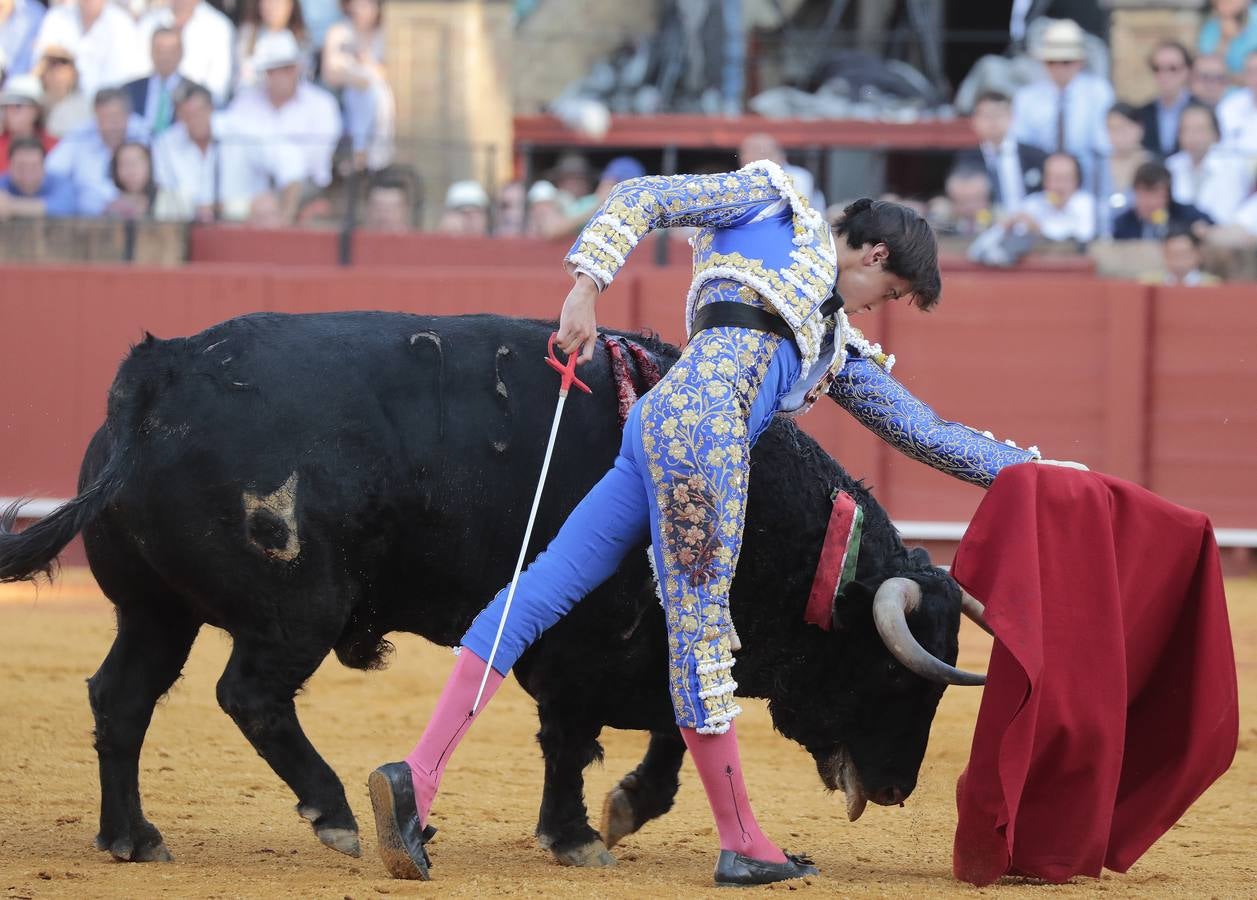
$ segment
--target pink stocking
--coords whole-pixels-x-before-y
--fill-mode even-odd
[[[471,710],[487,663],[468,648],[463,647],[439,698],[432,716],[415,748],[405,759],[411,770],[420,824],[425,825],[445,767],[458,744],[500,686],[505,677],[491,669],[479,709],[473,714]]]
[[[694,729],[682,727],[680,731],[698,771],[716,821],[722,850],[729,850],[765,862],[785,862],[785,855],[760,830],[753,815],[744,783],[735,731],[732,724],[724,734],[700,734]]]

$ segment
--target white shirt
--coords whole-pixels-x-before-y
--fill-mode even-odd
[[[112,154],[101,138],[96,122],[93,120],[65,135],[47,157],[46,167],[47,173],[65,176],[73,181],[78,201],[78,212],[84,216],[99,216],[119,192],[109,172]],[[142,119],[132,113],[128,123],[126,140],[143,141],[148,133]]]
[[[303,80],[293,97],[279,109],[273,107],[263,88],[250,88],[238,94],[226,111],[225,122],[229,124],[229,136],[247,149],[247,145],[286,144],[295,149],[301,161],[300,178],[310,180],[322,187],[330,183],[332,155],[342,133],[340,112],[335,100],[328,92]]]
[[[1253,194],[1241,205],[1233,217],[1232,224],[1240,226],[1257,237],[1257,194]]]
[[[1198,166],[1194,166],[1190,157],[1184,150],[1171,156],[1164,162],[1172,177],[1172,195],[1177,202],[1195,206],[1210,216],[1216,224],[1228,224],[1253,187],[1253,164],[1248,158],[1231,149],[1215,145],[1207,153]]]
[[[220,154],[216,143],[212,141],[204,152],[191,140],[184,125],[176,123],[156,138],[152,146],[154,180],[159,188],[170,193],[176,220],[190,221],[194,217],[198,207],[212,204],[218,199],[221,188],[216,171]]]
[[[1065,150],[1077,158],[1082,167],[1084,175],[1083,188],[1092,188],[1102,160],[1110,151],[1105,120],[1114,100],[1114,92],[1108,81],[1088,72],[1079,72],[1069,83],[1063,92],[1047,77],[1019,88],[1014,96],[1012,134],[1014,141],[1030,144],[1050,153],[1057,151],[1057,129],[1060,104],[1065,103]]]
[[[298,144],[273,137],[266,137],[249,127],[250,123],[229,110],[214,115],[212,127],[221,161],[217,190],[225,219],[247,219],[252,199],[263,192],[283,189],[289,185],[309,178],[308,163],[302,148]]]
[[[143,76],[151,66],[151,52],[140,43],[136,27],[130,16],[113,2],[107,2],[91,28],[85,32],[77,4],[71,3],[52,7],[44,18],[34,43],[34,58],[41,58],[45,49],[51,46],[62,47],[74,54],[81,92],[90,99],[101,88],[117,86]]]
[[[1059,208],[1049,202],[1046,193],[1038,192],[1030,195],[1024,200],[1021,211],[1031,216],[1039,226],[1040,233],[1047,239],[1056,241],[1075,240],[1086,243],[1094,239],[1096,231],[1096,210],[1094,197],[1090,193],[1079,190],[1072,194],[1063,207]]]
[[[1238,149],[1257,157],[1257,101],[1252,90],[1234,90],[1219,102],[1216,111],[1221,131],[1221,140],[1224,145]]]
[[[1009,133],[998,147],[987,143],[980,144],[980,149],[986,164],[996,172],[999,182],[1000,198],[1003,209],[1008,212],[1016,212],[1025,196],[1023,174],[1015,138]]]
[[[217,106],[226,103],[231,83],[234,45],[234,26],[226,16],[202,0],[195,8],[181,32],[183,52],[179,73],[189,80],[199,83],[210,91]],[[151,72],[151,36],[160,27],[173,27],[174,13],[169,7],[160,7],[152,10],[141,19],[138,29],[145,49],[145,60]]]

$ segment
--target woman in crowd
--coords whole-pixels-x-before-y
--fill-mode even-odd
[[[340,95],[347,133],[351,140],[356,168],[383,169],[392,161],[395,111],[395,103],[384,66],[384,36],[382,24],[382,0],[341,0],[345,18],[329,27],[322,53],[321,77],[325,85]]]
[[[47,47],[35,70],[43,91],[43,106],[46,112],[45,128],[52,137],[60,138],[91,120],[93,115],[91,101],[79,88],[79,78],[73,54],[61,47]]]
[[[1212,14],[1207,18],[1200,31],[1198,43],[1201,54],[1217,54],[1225,59],[1229,71],[1234,74],[1241,72],[1246,55],[1257,49],[1257,5],[1250,5],[1249,0],[1212,0]]]
[[[1172,177],[1172,194],[1175,201],[1194,206],[1211,217],[1219,225],[1231,223],[1240,205],[1253,189],[1252,165],[1242,153],[1219,145],[1219,126],[1214,112],[1201,104],[1190,104],[1182,112],[1179,124],[1180,151],[1167,159],[1165,164]]]
[[[241,23],[238,30],[236,52],[237,67],[235,90],[257,84],[258,74],[253,57],[258,41],[267,34],[289,31],[297,41],[303,52],[303,69],[307,74],[313,71],[313,52],[300,5],[294,0],[246,0]]]
[[[106,217],[139,220],[152,218],[157,189],[154,179],[150,151],[144,144],[128,141],[118,147],[111,161],[110,174],[120,194],[105,207]]]
[[[1107,178],[1105,185],[1110,218],[1124,211],[1131,203],[1131,187],[1134,174],[1141,164],[1155,160],[1154,155],[1142,145],[1145,130],[1139,111],[1130,104],[1119,102],[1110,109],[1105,120],[1111,147],[1107,168]]]
[[[14,75],[8,77],[0,91],[0,112],[2,116],[0,123],[0,175],[7,171],[9,147],[14,140],[22,138],[33,138],[39,140],[47,154],[56,144],[58,139],[47,133],[45,126],[45,116],[42,104],[43,92],[38,79],[32,75]]]

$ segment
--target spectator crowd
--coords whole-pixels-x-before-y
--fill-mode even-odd
[[[335,173],[366,172],[369,188],[359,210],[365,227],[387,232],[412,228],[416,189],[412,177],[394,163],[395,105],[384,66],[383,0],[301,0],[101,0],[0,0],[0,216],[70,216],[291,225],[316,214]],[[1049,20],[1027,47],[1039,76],[1008,89],[989,85],[977,92],[970,119],[975,146],[956,155],[941,196],[917,204],[940,232],[970,240],[970,256],[989,265],[1006,265],[1044,245],[1081,249],[1096,239],[1165,241],[1166,279],[1199,281],[1198,266],[1183,268],[1219,228],[1257,233],[1257,8],[1244,0],[1213,0],[1194,47],[1165,39],[1146,57],[1156,96],[1140,106],[1118,100],[1107,74],[1106,47],[1072,20]],[[477,181],[457,181],[446,191],[437,229],[444,234],[565,238],[575,234],[617,183],[647,172],[638,160],[623,155],[596,169],[580,154],[566,154],[540,180],[487,188]],[[769,134],[754,134],[740,148],[741,164],[765,158],[780,162],[812,205],[826,206],[811,171],[791,164]]]
[[[1088,37],[1073,20],[1050,21],[1031,51],[1041,65],[1041,77],[1008,93],[990,88],[978,94],[970,119],[977,148],[957,153],[942,195],[927,208],[939,232],[970,238],[969,256],[988,265],[1009,266],[1030,250],[1045,247],[1082,250],[1096,238],[1163,242],[1164,279],[1172,283],[1206,283],[1198,268],[1203,242],[1228,234],[1257,234],[1257,7],[1237,0],[1214,0],[1195,51],[1170,38],[1157,44],[1147,58],[1156,97],[1139,106],[1117,100],[1108,78],[1088,70]]]
[[[384,69],[383,0],[313,0],[247,0],[218,7],[205,0],[50,0],[0,0],[0,175],[3,179],[0,216],[67,216],[170,220],[264,220],[292,224],[317,203],[336,170],[381,173],[372,180],[386,183],[393,158],[394,100]]]

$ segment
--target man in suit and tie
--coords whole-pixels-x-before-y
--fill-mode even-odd
[[[1143,145],[1151,152],[1163,159],[1178,152],[1178,123],[1182,111],[1193,99],[1188,87],[1192,66],[1192,58],[1186,47],[1175,41],[1163,41],[1149,54],[1148,65],[1153,73],[1157,89],[1157,97],[1139,109],[1144,131]]]
[[[1009,214],[1017,210],[1025,196],[1041,189],[1043,166],[1047,154],[1035,146],[1017,142],[1011,132],[1012,117],[1010,97],[997,91],[986,91],[977,98],[970,122],[979,143],[978,148],[961,150],[956,155],[953,170],[968,171],[985,169],[992,187],[992,202]]]
[[[1078,160],[1084,171],[1084,189],[1098,196],[1103,162],[1110,151],[1105,118],[1114,101],[1113,89],[1107,79],[1084,70],[1085,47],[1083,30],[1072,20],[1055,20],[1046,26],[1033,52],[1044,68],[1040,78],[1018,89],[1013,99],[1013,134],[1019,142],[1031,144],[1046,152],[1067,152]]]
[[[144,122],[152,137],[158,136],[174,122],[175,91],[184,80],[177,72],[182,58],[182,40],[179,32],[172,28],[159,28],[153,32],[151,40],[151,51],[153,71],[150,76],[127,83],[123,88],[129,97],[134,111]]]

